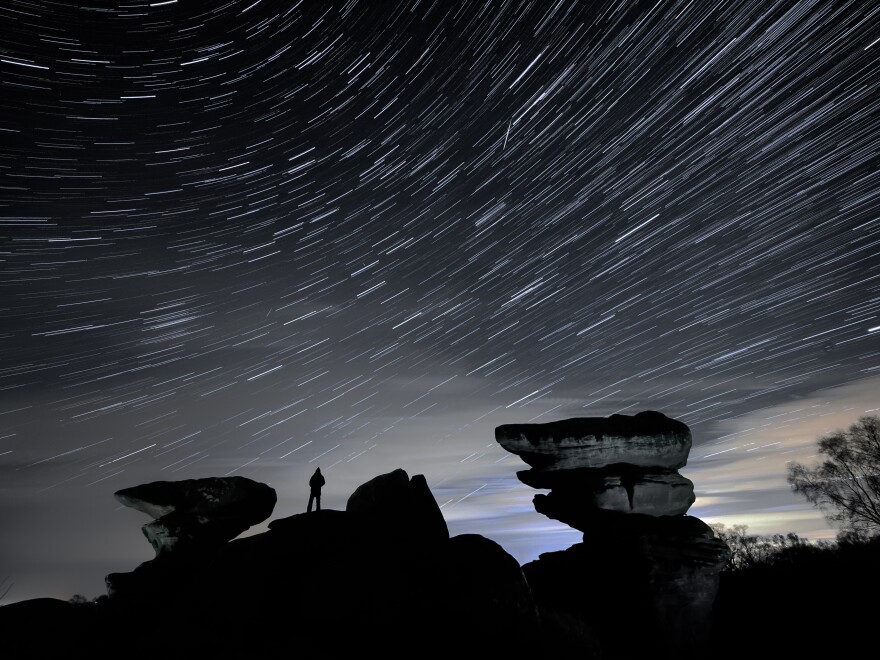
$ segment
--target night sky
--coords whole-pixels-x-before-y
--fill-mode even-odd
[[[746,523],[752,532],[798,532],[812,538],[833,537],[834,530],[785,484],[785,461],[811,461],[816,436],[880,408],[880,4],[873,2],[460,2],[164,1],[90,2],[0,0],[0,422],[0,604],[37,596],[100,595],[108,572],[129,570],[154,554],[138,528],[148,518],[115,502],[112,492],[138,483],[235,474],[270,483],[280,495],[274,518],[305,511],[309,476],[318,465],[325,474],[324,507],[341,508],[356,485],[397,467],[425,475],[454,533],[477,532],[495,539],[522,562],[578,541],[580,534],[533,512],[530,489],[514,478],[525,465],[493,442],[499,424],[658,410],[688,423],[695,437],[688,468],[699,498],[690,512],[709,522]]]

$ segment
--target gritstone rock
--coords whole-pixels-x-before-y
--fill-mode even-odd
[[[654,411],[643,411],[634,416],[614,415],[607,417],[575,418],[542,424],[514,424],[498,426],[495,431],[496,440],[504,449],[519,456],[532,467],[545,471],[585,468],[597,469],[620,463],[636,466],[675,469],[685,466],[691,445],[691,432],[685,424]]]
[[[657,412],[647,411],[632,416],[614,415],[608,418],[577,418],[543,424],[504,425],[496,428],[496,439],[505,449],[520,456],[532,468],[517,473],[521,481],[536,488],[551,490],[533,497],[536,510],[584,532],[584,542],[561,552],[545,554],[523,567],[546,626],[557,633],[561,650],[602,649],[603,658],[631,658],[649,654],[685,658],[703,657],[719,573],[730,551],[701,520],[684,515],[695,499],[693,483],[676,471],[686,464],[692,440],[688,425]]]
[[[685,514],[695,500],[693,483],[675,471],[628,469],[623,466],[613,466],[604,470],[581,469],[548,473],[524,471],[518,473],[519,480],[536,488],[551,488],[551,493],[547,495],[536,495],[533,501],[537,510],[547,516],[565,523],[582,531],[586,531],[593,511],[597,510],[660,516],[671,516]]]

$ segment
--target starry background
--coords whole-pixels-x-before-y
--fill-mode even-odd
[[[685,475],[695,481],[698,500],[690,512],[711,522],[748,523],[752,532],[798,532],[813,538],[834,536],[823,517],[788,491],[785,461],[810,459],[816,437],[880,407],[880,131],[877,102],[880,5],[874,2],[527,2],[85,1],[1,0],[0,5],[0,313],[0,597],[6,602],[39,596],[99,595],[108,572],[129,570],[153,554],[137,527],[147,520],[113,501],[112,491],[147,481],[238,474],[269,483],[279,492],[274,518],[305,510],[308,477],[319,465],[327,478],[324,507],[341,508],[358,483],[397,467],[425,475],[454,533],[483,532],[523,561],[578,541],[577,533],[532,511],[530,490],[514,477],[523,464],[494,443],[498,424],[656,409],[689,423],[695,443]]]

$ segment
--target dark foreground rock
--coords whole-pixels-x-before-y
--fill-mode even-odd
[[[0,657],[15,660],[45,660],[49,658],[70,658],[77,660],[91,657],[90,649],[96,645],[99,629],[97,606],[93,603],[78,605],[54,598],[37,598],[0,607]]]
[[[583,531],[590,525],[591,513],[609,511],[657,516],[672,516],[685,514],[695,500],[693,483],[676,471],[615,465],[601,470],[579,469],[550,472],[527,470],[516,473],[521,481],[536,488],[550,488],[552,493],[545,495],[536,495],[534,501],[537,510],[545,515]]]
[[[451,537],[423,477],[398,470],[359,487],[347,511],[323,510],[271,521],[267,532],[231,541],[211,552],[162,555],[133,571],[122,589],[97,603],[75,607],[61,602],[0,608],[3,658],[121,658],[141,660],[160,658],[392,657],[397,658],[536,653],[540,631],[537,609],[519,564],[497,544],[476,534]],[[56,630],[79,630],[77,636],[44,635],[43,621],[50,621]]]
[[[718,557],[726,557],[727,548],[701,520],[688,516],[679,516],[667,519],[645,516],[608,516],[605,526],[598,524],[594,534],[586,534],[583,542],[559,552],[546,553],[523,567],[542,616],[548,626],[556,626],[559,643],[570,648],[593,647],[600,658],[629,658],[645,656],[668,658],[708,658],[713,605],[719,582]],[[572,632],[566,622],[572,620],[589,622],[580,632]]]
[[[380,528],[383,536],[403,535],[409,543],[437,543],[449,538],[449,532],[441,511],[427,484],[424,475],[415,475],[410,479],[404,470],[399,468],[389,473],[380,475],[361,485],[352,493],[347,502],[346,511],[362,517],[370,521],[374,527]]]

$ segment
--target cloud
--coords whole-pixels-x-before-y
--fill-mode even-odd
[[[792,461],[810,464],[816,461],[816,440],[821,435],[850,425],[863,415],[877,413],[878,399],[873,393],[880,391],[880,377],[874,377],[840,386],[820,390],[794,401],[761,409],[733,418],[716,422],[711,430],[714,439],[702,443],[696,438],[688,466],[681,471],[695,483],[697,499],[690,513],[710,522],[739,523],[748,524],[751,532],[764,534],[794,532],[813,538],[833,538],[836,534],[821,514],[801,497],[792,493],[786,480],[787,464]]]

